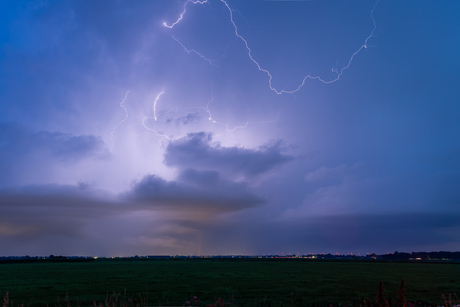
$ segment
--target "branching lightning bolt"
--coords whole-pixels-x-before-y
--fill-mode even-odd
[[[217,124],[226,127],[227,132],[232,132],[238,129],[248,128],[249,122],[245,122],[247,123],[243,126],[237,126],[232,129],[229,129],[229,125],[227,124],[222,123],[214,119],[213,119],[209,106],[214,100],[213,88],[211,86],[211,91],[212,95],[211,99],[206,105],[206,107],[201,108],[203,109],[207,112],[209,116],[208,120],[212,122],[213,124]]]
[[[125,118],[120,121],[114,128],[112,132],[110,133],[112,142],[110,151],[114,150],[113,149],[114,143],[114,135],[116,128],[122,124],[122,123],[128,119],[128,112],[125,106],[123,105],[125,101],[127,98],[129,91],[127,91],[123,100],[120,104],[120,108],[121,107],[124,109],[125,113]]]
[[[144,117],[142,121],[142,124],[144,128],[155,133],[157,136],[166,138],[166,139],[171,140],[173,139],[164,134],[159,133],[155,130],[146,126],[145,121],[150,118],[148,117]]]
[[[187,0],[185,4],[184,5],[184,9],[177,21],[175,22],[171,25],[167,25],[165,21],[163,24],[164,26],[172,29],[172,28],[182,20],[184,15],[185,15],[186,11],[186,5],[190,2],[194,4],[203,4],[208,2],[208,0],[202,0],[204,1],[197,0],[195,1],[191,0]]]
[[[331,70],[337,74],[336,78],[331,80],[327,81],[318,76],[313,77],[309,75],[306,76],[298,87],[298,88],[292,91],[287,91],[283,90],[279,92],[272,88],[271,84],[272,76],[268,73],[270,77],[269,81],[271,89],[275,91],[277,94],[288,93],[294,93],[298,91],[302,87],[303,87],[307,79],[315,79],[325,84],[329,84],[338,81],[343,73],[343,71],[349,68],[355,56],[363,49],[369,48],[367,44],[369,39],[373,37],[377,26],[373,14],[377,5],[380,0],[377,0],[372,9],[370,15],[374,26],[369,36],[365,38],[364,44],[359,47],[358,50],[353,53],[348,62],[347,65],[341,68],[340,71],[336,69]]]
[[[305,76],[300,85],[296,89],[288,91],[284,89],[278,90],[272,86],[272,82],[273,76],[269,70],[262,68],[260,64],[256,61],[252,55],[252,51],[247,41],[244,37],[239,34],[238,28],[236,24],[233,19],[233,11],[225,0],[219,0],[225,5],[229,12],[230,20],[233,26],[235,35],[244,43],[246,48],[248,52],[248,56],[253,63],[257,66],[258,70],[264,72],[269,78],[268,82],[270,90],[274,91],[278,95],[285,93],[292,94],[300,90],[305,84],[308,79],[317,80],[325,84],[333,83],[339,80],[345,70],[349,68],[356,55],[363,49],[367,49],[368,45],[367,44],[369,39],[372,38],[376,29],[376,22],[373,16],[374,12],[379,0],[375,4],[371,12],[370,16],[373,21],[374,26],[369,36],[365,40],[363,44],[351,56],[346,66],[343,67],[339,70],[335,68],[331,70],[338,75],[333,79],[328,81],[323,79],[319,76],[313,76],[309,75]],[[180,22],[183,18],[186,12],[186,8],[188,3],[199,4],[204,4],[209,2],[209,0],[198,1],[187,0],[184,5],[184,9],[180,16],[174,23],[170,25],[163,23],[163,25],[171,29]]]
[[[199,56],[208,62],[209,62],[210,65],[216,66],[213,62],[213,61],[205,57],[205,56],[198,52],[193,49],[188,49],[177,39],[173,36],[173,39],[181,45],[188,54],[193,53],[197,54]]]

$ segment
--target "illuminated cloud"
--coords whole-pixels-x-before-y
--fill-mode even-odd
[[[150,237],[141,236],[137,237],[134,237],[125,239],[125,243],[129,245],[139,246],[144,248],[146,247],[153,248],[151,247],[158,248],[172,248],[176,249],[179,248],[183,248],[184,246],[183,242],[177,239],[169,237]]]
[[[212,134],[201,132],[189,134],[187,136],[169,143],[166,149],[164,163],[169,166],[173,167],[186,168],[191,167],[201,169],[221,170],[227,173],[241,174],[247,176],[253,176],[262,174],[269,171],[294,159],[294,157],[282,153],[284,149],[281,142],[265,145],[255,149],[248,149],[236,146],[230,147],[223,147],[218,143],[212,141]]]
[[[186,116],[180,117],[175,120],[177,124],[187,125],[193,122],[194,121],[198,120],[201,118],[197,112],[193,113],[188,113]]]

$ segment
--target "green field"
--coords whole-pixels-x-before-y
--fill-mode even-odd
[[[385,262],[331,261],[279,260],[275,261],[243,259],[232,260],[206,259],[188,259],[170,260],[107,260],[79,263],[68,262],[58,263],[20,263],[0,264],[0,295],[4,296],[7,291],[15,306],[20,303],[32,306],[54,306],[58,303],[57,296],[63,301],[67,294],[72,306],[83,306],[90,305],[95,301],[103,301],[108,293],[123,293],[126,288],[127,297],[148,298],[148,306],[181,306],[195,295],[206,303],[214,302],[216,298],[221,297],[237,306],[261,306],[263,301],[265,306],[311,306],[327,306],[331,303],[336,306],[340,303],[344,306],[359,305],[362,297],[373,298],[378,290],[380,281],[382,281],[386,297],[391,296],[397,302],[401,280],[405,279],[407,301],[420,301],[424,305],[435,306],[441,302],[441,295],[460,292],[460,263],[407,263]]]

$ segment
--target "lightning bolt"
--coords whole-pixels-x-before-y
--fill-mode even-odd
[[[171,140],[175,140],[171,138],[164,134],[159,133],[155,130],[146,126],[145,121],[150,118],[152,117],[144,117],[142,121],[142,124],[144,128],[155,133],[157,136],[167,138],[165,139]]]
[[[188,49],[177,39],[173,36],[173,39],[181,45],[185,50],[188,54],[193,53],[197,54],[199,56],[205,60],[211,65],[217,67],[213,62],[213,61],[205,57],[205,56],[198,52],[193,49]]]
[[[233,11],[228,4],[226,0],[220,0],[229,11],[230,20],[233,26],[235,35],[237,37],[243,42],[248,53],[248,56],[253,63],[257,66],[258,70],[265,73],[268,77],[268,84],[270,89],[279,95],[284,94],[292,94],[300,90],[305,84],[308,79],[317,80],[325,84],[333,83],[339,80],[345,70],[349,68],[356,55],[364,49],[368,48],[368,40],[373,37],[376,29],[376,22],[373,14],[377,5],[379,0],[374,5],[370,15],[374,26],[369,36],[365,39],[363,44],[353,53],[349,59],[347,64],[339,70],[335,68],[331,70],[336,73],[336,77],[330,80],[326,80],[318,76],[313,76],[309,75],[305,76],[299,86],[293,90],[277,90],[272,84],[273,76],[270,71],[264,68],[256,61],[252,55],[252,51],[247,40],[243,36],[239,34],[238,28],[233,19]],[[174,23],[170,25],[163,23],[164,26],[171,29],[179,23],[180,23],[186,13],[186,8],[188,3],[199,4],[203,4],[208,3],[209,0],[198,1],[188,0],[184,3],[184,8],[178,19]]]
[[[153,105],[154,115],[154,120],[157,121],[156,112],[156,105],[160,97],[164,92],[164,90],[158,94],[155,100]]]
[[[120,108],[121,107],[124,109],[125,113],[125,118],[120,121],[114,128],[112,132],[110,133],[112,142],[110,151],[112,152],[114,145],[114,134],[118,126],[119,126],[125,121],[128,119],[128,112],[125,106],[123,105],[125,101],[127,98],[129,91],[127,91],[124,98],[120,104]]]
[[[214,100],[214,98],[213,89],[211,85],[211,92],[212,96],[210,101],[207,103],[205,107],[203,107],[201,108],[207,112],[209,116],[208,120],[215,124],[223,126],[226,128],[227,132],[232,132],[238,129],[243,129],[248,127],[249,123],[250,122],[245,122],[247,123],[243,126],[237,126],[232,129],[229,129],[229,125],[224,123],[222,123],[216,120],[212,117],[212,114],[209,108],[209,106]]]
[[[185,15],[186,11],[186,5],[190,2],[194,4],[203,4],[208,2],[208,0],[202,0],[204,1],[197,0],[195,1],[191,0],[187,0],[185,4],[184,5],[184,9],[182,13],[181,13],[179,18],[178,18],[176,22],[175,22],[171,25],[167,25],[165,21],[163,24],[164,26],[169,28],[171,29],[182,20],[184,15]]]
[[[160,133],[154,129],[151,128],[147,126],[146,121],[153,118],[156,122],[158,119],[156,115],[156,106],[162,94],[164,94],[165,90],[163,90],[157,95],[153,105],[154,115],[155,116],[151,117],[147,116],[143,118],[142,123],[143,127],[148,130],[156,134],[157,136],[166,138],[168,140],[174,140],[177,138],[172,138],[165,134]],[[213,90],[211,87],[212,95],[212,96],[211,100],[207,103],[205,107],[201,107],[198,109],[202,109],[204,110],[208,113],[209,117],[208,119],[214,124],[220,125],[225,127],[228,132],[232,132],[238,129],[246,128],[249,124],[249,122],[245,123],[247,124],[243,126],[237,126],[231,129],[230,129],[228,124],[222,123],[214,119],[209,108],[209,105],[214,101]]]
[[[162,134],[151,128],[147,127],[146,123],[146,120],[153,118],[151,117],[144,117],[142,121],[142,124],[144,128],[155,133],[157,136],[167,138],[165,139],[172,140],[171,138],[164,134]],[[156,112],[156,107],[157,103],[160,98],[163,93],[164,95],[164,90],[162,90],[156,97],[156,98],[154,101],[153,107],[154,113],[154,118],[153,116],[154,121],[157,121]]]

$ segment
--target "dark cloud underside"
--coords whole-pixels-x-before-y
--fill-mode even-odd
[[[274,144],[262,146],[257,149],[249,149],[238,147],[224,147],[212,142],[212,134],[208,134],[201,132],[189,134],[185,137],[169,143],[166,150],[164,162],[168,166],[184,168],[216,169],[231,173],[242,174],[248,176],[252,176],[262,174],[295,158],[281,153],[283,149],[279,142]]]
[[[140,181],[134,184],[132,191],[126,194],[127,199],[146,204],[153,208],[157,207],[159,208],[164,207],[172,209],[202,209],[215,210],[219,212],[237,211],[243,209],[256,206],[262,204],[264,200],[250,192],[246,184],[233,182],[220,178],[220,173],[213,171],[199,171],[191,169],[187,169],[180,174],[177,181],[167,181],[155,175],[150,175],[146,176]]]

